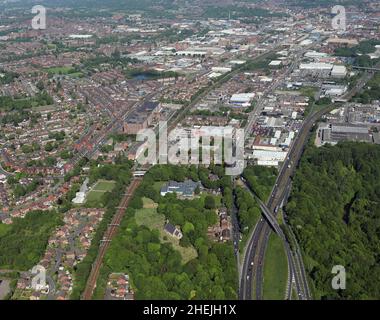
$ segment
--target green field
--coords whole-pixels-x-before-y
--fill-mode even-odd
[[[112,190],[115,186],[115,181],[99,180],[87,195],[86,202],[87,205],[93,205],[98,204],[102,197],[104,193],[105,193]]]
[[[74,73],[70,73],[69,76],[75,78],[81,78],[85,75],[81,72],[72,72]]]
[[[304,87],[299,90],[301,93],[301,94],[310,98],[314,98],[315,95],[317,91],[317,89],[313,87]]]
[[[283,300],[285,295],[285,291],[287,282],[288,272],[287,259],[282,241],[275,233],[271,233],[269,240],[268,247],[265,255],[264,268],[264,274],[263,297],[266,300]]]
[[[10,225],[2,224],[0,222],[0,237],[4,236],[10,229],[11,227]]]
[[[135,216],[136,223],[139,225],[145,225],[151,230],[157,229],[160,233],[160,238],[161,242],[170,242],[175,250],[176,250],[181,254],[182,260],[184,264],[193,259],[197,257],[197,251],[192,247],[183,247],[179,245],[179,240],[169,235],[163,230],[165,222],[165,218],[163,214],[158,214],[156,208],[157,204],[150,199],[146,198],[143,198],[143,208],[136,211]]]

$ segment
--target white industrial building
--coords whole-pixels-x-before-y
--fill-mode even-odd
[[[284,141],[284,142],[280,144],[280,146],[288,148],[290,147],[291,143],[295,136],[295,132],[294,131],[290,131],[288,136]]]
[[[244,60],[231,60],[229,63],[229,64],[234,65],[241,65],[247,62]]]
[[[274,151],[258,150],[254,150],[252,153],[252,157],[257,160],[260,161],[273,161],[282,162],[286,159],[287,155],[287,152],[281,151]]]
[[[305,57],[313,59],[320,59],[328,57],[328,54],[327,53],[323,53],[314,51],[310,51],[305,54]]]
[[[278,165],[278,161],[272,161],[262,160],[258,160],[257,163],[258,166],[264,166],[273,167],[277,167]]]
[[[237,94],[233,94],[230,99],[230,103],[235,104],[250,104],[255,96],[255,93],[241,93]]]
[[[208,78],[214,79],[212,78],[217,78],[223,75],[222,73],[215,72],[211,72],[208,76]]]
[[[212,71],[215,72],[220,73],[224,74],[222,73],[227,73],[231,71],[233,69],[229,67],[212,67]]]
[[[207,53],[206,51],[193,51],[188,50],[184,51],[179,51],[174,54],[180,56],[185,56],[200,57],[204,57],[208,54]]]
[[[336,97],[341,96],[345,93],[347,92],[348,88],[347,86],[341,85],[324,85],[322,88],[323,93],[324,91],[324,96],[332,97]]]
[[[76,197],[71,201],[75,204],[82,204],[84,203],[86,199],[86,195],[88,191],[88,189],[87,185],[90,179],[86,178],[81,187],[79,191],[79,192],[76,193]]]
[[[282,62],[281,60],[274,60],[270,62],[269,65],[270,66],[279,66],[283,63]]]
[[[341,65],[334,65],[331,72],[331,76],[337,78],[344,78],[347,74],[347,68],[345,66]]]
[[[284,125],[284,119],[280,118],[272,117],[265,117],[265,119],[263,123],[260,125],[263,127],[282,128]]]
[[[266,145],[253,145],[252,148],[254,150],[262,150],[266,151],[277,152],[282,151],[282,149],[276,146]]]
[[[347,68],[343,65],[334,65],[330,63],[312,62],[314,63],[306,63],[300,64],[300,71],[304,72],[305,73],[317,74],[334,77],[335,78],[343,78],[346,76],[347,72]]]
[[[301,70],[312,71],[331,71],[333,67],[333,65],[328,63],[307,63],[305,64],[300,64],[300,68]]]
[[[270,139],[270,144],[272,145],[276,145],[278,140],[278,139],[273,137],[273,138]]]

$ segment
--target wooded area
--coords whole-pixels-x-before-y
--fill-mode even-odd
[[[222,179],[211,181],[208,177],[211,172],[205,168],[178,166],[154,166],[144,177],[144,179],[131,202],[118,234],[113,241],[107,254],[95,294],[95,298],[103,299],[107,277],[110,272],[124,272],[129,274],[136,293],[136,299],[237,299],[237,275],[236,264],[231,243],[218,243],[210,240],[207,236],[207,227],[215,223],[217,216],[212,207],[218,205],[206,197],[201,196],[191,200],[181,200],[171,193],[162,198],[154,183],[171,180],[182,181],[189,177],[196,181],[201,181],[204,186],[211,189],[216,189],[220,187],[225,191],[230,192],[232,188],[230,177],[223,176],[224,169],[220,167],[214,167],[210,170]],[[151,230],[143,225],[137,225],[135,219],[135,212],[143,207],[143,197],[149,198],[158,203],[158,212],[164,215],[173,224],[180,226],[184,235],[180,242],[181,246],[192,246],[196,249],[198,257],[183,265],[179,252],[174,249],[170,243],[164,243],[160,242],[158,230]],[[227,202],[232,201],[231,195],[226,198]]]
[[[8,269],[25,271],[31,268],[39,262],[46,248],[50,235],[56,227],[62,223],[62,216],[54,211],[49,211],[45,212],[41,211],[34,211],[29,213],[23,218],[15,218],[13,223],[4,233],[0,234],[0,269]]]
[[[286,207],[286,213],[304,253],[305,266],[313,283],[315,299],[380,299],[379,281],[380,277],[380,171],[380,146],[362,143],[345,142],[334,146],[326,146],[318,148],[309,145],[304,154],[294,180],[290,201]],[[341,265],[345,267],[347,275],[347,289],[338,291],[332,289],[331,281],[334,276],[331,272],[334,265]]]

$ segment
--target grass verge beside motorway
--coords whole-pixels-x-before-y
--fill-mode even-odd
[[[280,237],[273,233],[271,233],[269,240],[268,247],[266,251],[264,265],[264,272],[263,295],[264,300],[283,300],[285,295],[285,291],[287,282],[288,272],[288,266],[284,246]]]

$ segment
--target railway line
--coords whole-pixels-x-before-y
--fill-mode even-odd
[[[91,300],[97,281],[98,277],[103,261],[105,254],[110,245],[110,242],[117,232],[119,226],[124,216],[127,206],[133,195],[136,190],[142,181],[142,177],[135,177],[127,188],[127,190],[121,201],[119,206],[112,220],[107,229],[101,242],[98,254],[93,264],[89,277],[88,277],[85,289],[82,295],[82,300]]]

